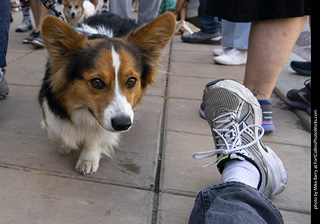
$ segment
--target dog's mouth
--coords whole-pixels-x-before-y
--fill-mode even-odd
[[[102,128],[108,131],[115,132],[123,132],[127,131],[131,128],[132,124],[130,117],[122,116],[115,117],[111,119],[111,126],[109,127],[107,127],[103,124],[100,121],[95,115],[93,111],[89,108],[88,109],[89,111],[96,120],[100,125]]]

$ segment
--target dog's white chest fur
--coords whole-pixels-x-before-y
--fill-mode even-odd
[[[73,150],[77,150],[82,149],[82,151],[75,167],[78,171],[84,174],[90,174],[96,172],[99,166],[99,161],[102,153],[110,157],[114,154],[113,148],[118,144],[119,138],[119,133],[115,132],[109,132],[102,128],[87,110],[80,110],[75,112],[71,122],[63,119],[61,119],[54,115],[49,108],[45,100],[42,105],[44,110],[46,127],[49,138],[53,144],[57,146],[59,152],[63,155],[68,155]]]

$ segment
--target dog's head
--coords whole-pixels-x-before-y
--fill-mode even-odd
[[[170,13],[166,13],[158,17],[148,24],[133,31],[123,38],[99,39],[89,40],[86,36],[79,34],[60,20],[60,19],[50,16],[43,21],[42,30],[42,34],[44,42],[49,53],[49,59],[47,72],[46,89],[54,99],[56,106],[60,107],[59,111],[52,110],[58,117],[61,112],[64,118],[75,119],[75,115],[80,113],[85,116],[80,117],[94,122],[96,121],[105,129],[111,131],[123,131],[129,129],[133,121],[133,109],[142,98],[146,87],[153,83],[157,70],[158,61],[162,51],[173,35],[175,27],[175,17]]]
[[[64,7],[63,11],[66,17],[66,18],[70,18],[75,19],[81,17],[84,12],[83,4],[84,0],[62,0]]]

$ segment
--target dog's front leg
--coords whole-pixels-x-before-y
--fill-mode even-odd
[[[80,173],[85,175],[90,174],[97,172],[97,171],[99,167],[99,163],[101,156],[101,151],[98,145],[92,144],[85,144],[80,155],[76,164],[75,169]]]

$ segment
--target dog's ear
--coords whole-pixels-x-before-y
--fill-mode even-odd
[[[144,73],[142,74],[143,88],[148,84],[153,83],[155,71],[158,61],[162,51],[170,40],[175,30],[176,21],[174,15],[168,12],[159,16],[152,21],[148,24],[144,25],[129,33],[126,38],[128,42],[136,44],[142,51],[142,56],[146,64]]]
[[[84,46],[87,42],[87,37],[79,34],[73,29],[66,24],[60,19],[56,17],[52,16],[47,16],[44,20],[42,24],[41,34],[46,47],[52,57],[64,57],[68,53],[72,52]]]
[[[171,38],[174,32],[176,23],[174,15],[168,12],[159,16],[152,21],[148,24],[142,26],[128,34],[126,38],[129,42],[132,42],[137,44],[144,49],[149,50],[152,55],[150,56],[159,57],[161,52]]]

